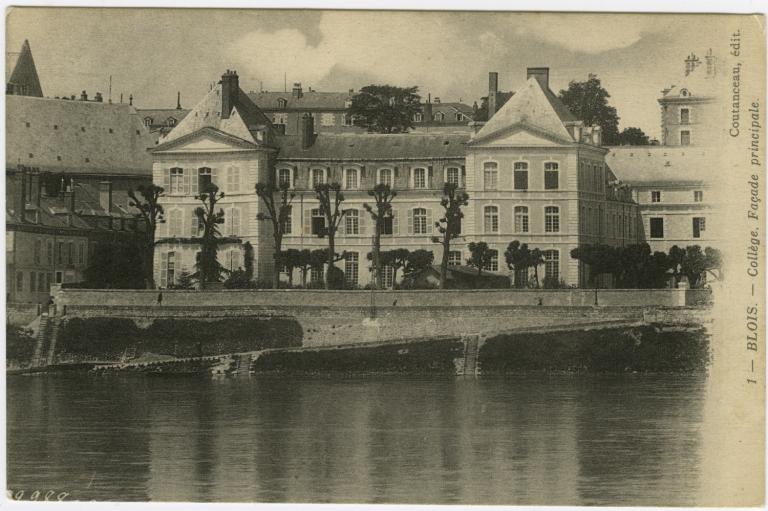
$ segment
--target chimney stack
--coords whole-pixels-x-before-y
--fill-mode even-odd
[[[133,104],[133,96],[131,93],[129,96],[129,106],[132,106]]]
[[[101,208],[106,211],[107,215],[111,213],[112,205],[112,183],[109,181],[103,181],[99,183],[99,203]]]
[[[180,101],[180,91],[177,91],[177,104],[176,108],[177,110],[181,110],[182,109]]]
[[[80,100],[82,101],[86,101],[88,100],[88,96],[86,91],[84,89],[81,93]]]
[[[433,120],[433,111],[432,107],[433,107],[431,100],[431,93],[428,93],[428,97],[426,103],[422,105],[422,116],[423,122],[428,123]]]
[[[490,120],[492,116],[496,113],[497,108],[498,94],[498,72],[489,72],[489,84],[487,105],[488,107],[488,112],[487,119]]]
[[[39,208],[41,199],[41,183],[39,170],[33,169],[29,171],[29,202]]]
[[[238,100],[239,86],[239,78],[236,71],[232,70],[227,70],[220,80],[221,88],[221,119],[229,119],[231,112]]]
[[[95,95],[94,100],[97,102],[103,102],[103,98],[101,93],[99,92],[98,91]]]
[[[292,96],[297,98],[301,98],[303,95],[301,84],[300,82],[296,82],[293,84],[292,95]]]
[[[314,120],[308,113],[304,113],[301,117],[300,121],[300,125],[299,134],[302,149],[307,149],[311,147],[314,141]]]
[[[544,90],[549,90],[549,67],[537,67],[535,68],[527,68],[527,78],[535,77]]]
[[[16,206],[16,211],[21,222],[23,223],[25,220],[25,210],[27,195],[26,197],[27,189],[27,180],[26,171],[22,165],[18,165],[18,169],[20,176],[20,188],[16,196],[17,201]]]

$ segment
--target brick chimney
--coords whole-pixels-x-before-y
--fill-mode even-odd
[[[489,72],[489,80],[488,99],[487,103],[488,107],[488,116],[487,114],[488,121],[494,115],[497,109],[498,93],[498,72]]]
[[[312,146],[314,139],[314,120],[308,113],[304,113],[300,118],[299,135],[302,149],[307,149]]]
[[[40,174],[38,169],[33,169],[29,171],[29,177],[28,175],[29,183],[28,185],[29,189],[29,203],[34,205],[39,208],[40,207],[41,191],[41,185]]]
[[[16,200],[15,209],[21,223],[25,222],[25,208],[27,200],[27,177],[26,172],[23,166],[19,164],[18,168],[19,178],[20,179],[19,184],[20,184],[18,192],[16,195]]]
[[[549,67],[537,67],[535,68],[527,68],[527,79],[534,77],[537,79],[540,84],[545,90],[549,90]]]
[[[99,203],[101,208],[107,212],[107,214],[111,213],[112,205],[112,183],[109,181],[103,181],[99,183]]]
[[[433,105],[431,101],[431,94],[428,94],[427,102],[422,105],[422,118],[424,123],[430,123],[433,119]]]
[[[229,119],[232,110],[238,100],[239,86],[239,79],[236,71],[228,69],[222,77],[220,82],[221,86],[221,99],[222,103],[221,114],[221,119]]]
[[[293,85],[292,92],[292,96],[297,98],[301,98],[303,95],[302,87],[300,82],[295,82]]]
[[[94,101],[99,102],[103,102],[103,97],[101,93],[102,92],[96,92],[94,99]]]
[[[82,101],[86,101],[88,100],[88,96],[86,91],[84,89],[81,93],[80,100]]]

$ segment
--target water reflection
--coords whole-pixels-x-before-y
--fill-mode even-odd
[[[287,379],[268,378],[220,380],[146,377],[29,377],[8,379],[9,488],[17,489],[65,489],[78,499],[304,502],[680,505],[693,503],[697,494],[704,377],[644,375],[602,377],[529,375],[503,379]]]

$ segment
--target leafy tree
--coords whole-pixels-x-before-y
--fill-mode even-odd
[[[157,224],[164,222],[163,207],[158,202],[164,194],[164,188],[151,184],[146,186],[142,185],[138,186],[136,190],[128,189],[129,205],[137,210],[135,216],[143,222],[145,231],[144,248],[142,255],[143,263],[142,265],[146,289],[155,289],[154,274],[154,263],[155,239]]]
[[[597,287],[598,276],[604,274],[616,275],[618,264],[616,249],[614,247],[602,244],[589,244],[580,246],[571,250],[571,257],[580,261],[590,267],[590,280],[594,287]]]
[[[523,287],[524,282],[518,279],[521,273],[532,267],[534,268],[534,283],[535,287],[539,287],[538,270],[538,266],[544,263],[543,255],[540,250],[536,248],[532,250],[525,244],[520,244],[518,240],[513,240],[508,246],[505,252],[505,257],[508,268],[514,272],[515,283],[515,287]]]
[[[431,251],[420,249],[408,253],[404,270],[404,274],[409,276],[419,272],[427,268],[432,265],[434,259],[434,255]]]
[[[483,269],[489,265],[492,259],[492,252],[486,242],[471,242],[468,247],[470,252],[470,257],[467,261],[467,265],[474,267],[478,270],[478,276],[481,276]]]
[[[370,85],[362,88],[352,99],[346,114],[353,117],[355,125],[363,127],[372,132],[385,133],[404,133],[413,127],[413,118],[415,114],[421,111],[420,100],[417,86],[403,88],[389,85]]]
[[[178,276],[175,283],[173,284],[172,288],[175,289],[189,290],[194,289],[194,280],[190,273],[186,271],[182,271]]]
[[[255,191],[264,204],[267,212],[258,214],[257,219],[261,221],[271,221],[274,244],[273,261],[274,259],[273,284],[274,290],[279,287],[280,272],[279,270],[281,266],[280,261],[282,246],[282,239],[285,233],[286,224],[290,216],[292,199],[296,196],[290,189],[288,183],[282,182],[277,185],[271,180],[266,183],[257,183],[255,186]]]
[[[308,249],[301,249],[297,258],[297,263],[296,267],[300,270],[301,274],[302,287],[306,287],[307,283],[307,273],[311,270],[312,266],[312,260],[311,251]],[[322,251],[322,252],[325,257],[325,251]]]
[[[680,270],[682,274],[686,276],[691,288],[695,288],[700,286],[702,278],[705,274],[721,267],[722,262],[720,252],[707,246],[708,250],[702,250],[699,245],[686,246]]]
[[[622,130],[618,137],[618,145],[631,145],[635,146],[648,145],[650,144],[649,138],[640,128],[630,127]]]
[[[567,90],[559,91],[559,97],[577,119],[582,120],[587,126],[598,125],[602,128],[604,145],[616,145],[619,141],[618,133],[619,119],[616,109],[608,104],[609,93],[602,86],[599,78],[593,74],[589,74],[588,80],[581,82],[571,81]]]
[[[335,237],[341,221],[346,212],[340,208],[345,199],[341,190],[341,186],[337,183],[321,183],[315,186],[315,193],[320,205],[320,213],[325,216],[326,224],[324,228],[319,234],[319,237],[328,237],[328,253],[327,260],[328,268],[325,273],[326,289],[331,289],[332,279],[331,268],[334,262],[338,260],[335,250]],[[346,254],[342,254],[340,258],[344,258]]]
[[[123,289],[139,289],[145,287],[144,275],[137,269],[141,268],[143,255],[134,243],[129,243],[118,241],[104,242],[96,244],[93,255],[89,259],[89,264],[84,273],[85,284],[90,288]]]
[[[439,288],[444,290],[446,281],[451,241],[459,236],[461,231],[461,221],[464,215],[460,208],[468,204],[469,195],[464,191],[458,189],[458,185],[453,183],[445,183],[443,190],[443,196],[441,200],[441,205],[444,209],[444,215],[435,224],[438,231],[442,236],[436,236],[431,239],[435,243],[441,243],[443,250],[441,264],[440,281]]]
[[[220,234],[218,226],[224,223],[224,211],[220,209],[216,211],[217,203],[224,197],[224,193],[219,191],[218,187],[210,182],[196,198],[202,202],[202,206],[197,207],[194,211],[199,223],[203,228],[203,234],[201,240],[201,249],[197,263],[198,280],[201,289],[205,289],[207,284],[220,281],[222,274],[226,271],[217,260],[217,253]]]
[[[310,252],[309,263],[310,269],[317,271],[322,271],[327,263],[328,255],[328,251],[325,249],[315,249]]]
[[[723,268],[723,260],[722,253],[717,249],[710,247],[706,247],[704,250],[706,271],[714,276],[718,279],[722,279]],[[715,274],[715,269],[718,273]]]
[[[245,277],[249,282],[252,281],[254,272],[254,250],[252,245],[248,240],[243,244],[244,250],[244,269]]]
[[[397,274],[400,269],[403,269],[407,266],[410,253],[407,249],[402,249],[402,248],[383,252],[380,254],[382,266],[389,266],[393,268],[393,283],[397,283]]]
[[[280,263],[281,261],[281,267],[284,267],[289,279],[289,287],[293,287],[293,274],[295,269],[300,267],[302,262],[301,259],[302,255],[300,250],[294,249],[290,249],[281,252]]]
[[[377,184],[373,189],[368,191],[368,195],[374,198],[375,204],[372,206],[366,203],[363,204],[364,208],[370,215],[374,223],[373,250],[371,257],[373,263],[374,289],[380,288],[381,282],[381,270],[382,266],[380,255],[381,236],[384,226],[385,219],[392,216],[392,207],[391,202],[398,194],[387,184]]]

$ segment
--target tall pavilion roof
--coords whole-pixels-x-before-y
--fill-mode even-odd
[[[577,120],[558,97],[535,77],[531,76],[522,88],[516,91],[512,97],[504,104],[480,130],[475,138],[480,139],[515,125],[525,124],[564,140],[573,141],[573,138],[564,124]]]
[[[147,150],[154,146],[154,138],[142,123],[141,118],[130,105],[6,95],[6,168],[15,168],[20,164],[46,171],[79,174],[134,175],[151,175],[152,159]]]
[[[43,93],[28,40],[25,40],[16,60],[6,86],[6,93],[26,96],[43,97]]]

